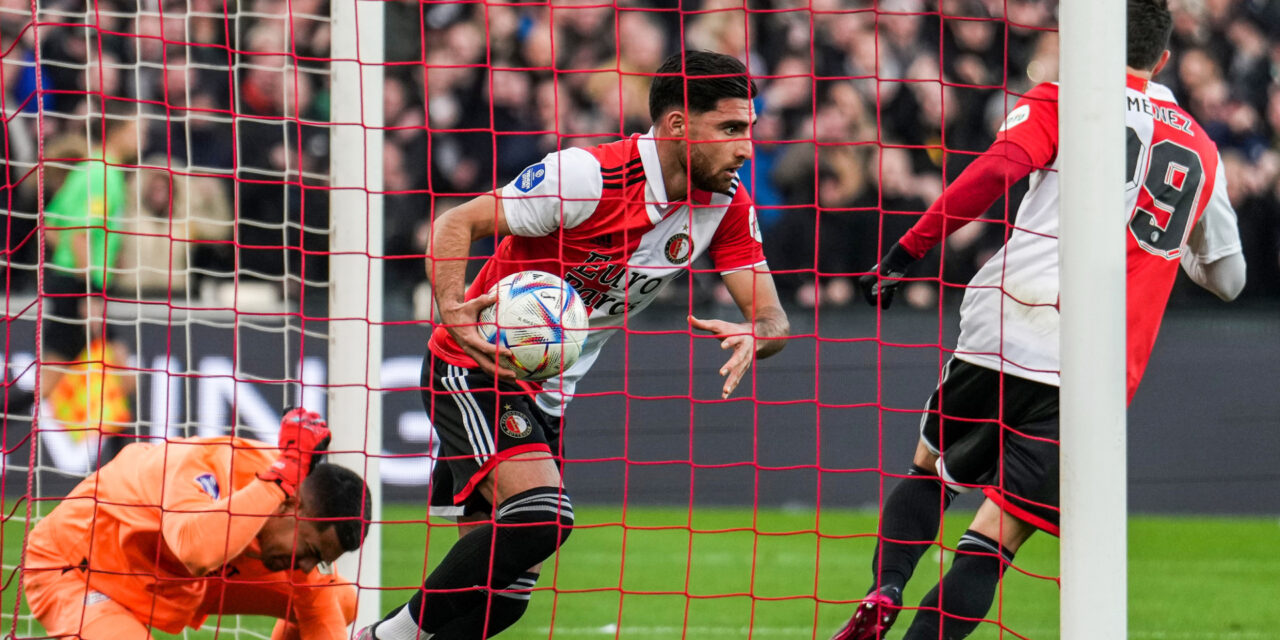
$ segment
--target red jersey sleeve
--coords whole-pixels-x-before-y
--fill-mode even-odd
[[[746,189],[740,186],[735,193],[725,214],[713,235],[708,252],[717,270],[724,273],[750,268],[765,262],[761,235],[754,205]]]
[[[1050,166],[1056,157],[1058,142],[1058,85],[1053,83],[1045,83],[1036,86],[1024,95],[1008,115],[997,133],[996,140],[1010,142],[1022,148],[1030,157],[1033,167],[1042,168]]]

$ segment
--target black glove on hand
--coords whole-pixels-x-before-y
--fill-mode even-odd
[[[895,290],[901,285],[901,278],[905,275],[907,268],[916,260],[904,249],[896,242],[871,272],[858,278],[858,285],[868,303],[873,306],[879,305],[881,309],[888,309],[891,304]]]

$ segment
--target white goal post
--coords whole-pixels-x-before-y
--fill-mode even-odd
[[[382,507],[378,454],[382,451],[381,375],[383,299],[383,119],[384,3],[380,0],[332,0],[332,82],[330,271],[329,394],[328,420],[333,431],[332,452],[333,461],[353,469],[366,479],[372,497],[372,513],[366,516],[375,522],[381,519]],[[373,524],[360,552],[346,555],[338,561],[338,573],[360,585],[357,628],[377,620],[382,614],[380,601],[381,527]]]
[[[1124,118],[1126,15],[1123,1],[1060,2],[1060,162],[1061,362],[1060,431],[1061,453],[1061,637],[1065,640],[1127,637],[1127,578],[1126,341],[1125,236],[1123,232],[1125,132]]]

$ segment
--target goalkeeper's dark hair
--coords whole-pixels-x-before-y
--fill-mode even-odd
[[[1167,0],[1127,0],[1127,44],[1126,61],[1128,66],[1135,69],[1150,70],[1158,63],[1163,53],[1167,49],[1172,29],[1172,17],[1167,7]]]
[[[694,50],[675,54],[667,58],[657,70],[650,89],[649,104],[651,118],[655,123],[671,109],[687,109],[687,113],[703,113],[714,110],[721,99],[730,98],[753,99],[758,93],[757,87],[747,74],[747,70],[741,61],[731,56],[714,52]]]
[[[314,521],[317,529],[322,532],[332,528],[336,529],[337,537],[344,551],[355,551],[359,548],[367,534],[369,521],[372,517],[370,493],[364,480],[350,469],[334,464],[321,463],[317,465],[304,480],[300,489],[306,518]]]

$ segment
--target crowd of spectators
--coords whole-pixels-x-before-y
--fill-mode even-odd
[[[621,2],[555,3],[555,7],[453,4],[391,5],[388,59],[412,64],[388,67],[387,119],[405,150],[395,160],[425,158],[427,171],[401,171],[415,204],[389,207],[393,219],[387,228],[419,230],[395,235],[402,255],[422,254],[424,206],[441,212],[459,198],[498,187],[549,150],[608,141],[647,129],[647,73],[680,47],[712,49],[741,57],[761,88],[754,160],[741,171],[757,202],[768,256],[786,296],[799,305],[845,305],[854,296],[853,279],[876,261],[884,244],[897,238],[991,139],[1018,96],[1038,83],[1058,80],[1057,3],[1051,0],[944,0],[896,0],[872,2],[780,0],[743,5],[732,0]],[[1170,0],[1176,16],[1172,62],[1158,80],[1168,85],[1220,146],[1251,269],[1247,299],[1280,297],[1280,154],[1280,3],[1254,0]],[[1013,209],[999,202],[987,216],[996,223],[972,224],[946,242],[947,259],[917,267],[916,274],[962,285],[1002,242],[1024,185],[1013,193]],[[906,293],[913,306],[935,307],[938,283],[922,283]],[[694,278],[695,299],[716,298],[715,278]],[[423,279],[415,260],[394,276],[415,284]],[[1184,286],[1178,295],[1198,296]]]
[[[60,0],[39,2],[39,23],[33,25],[30,2],[0,1],[0,50],[3,55],[4,86],[7,235],[10,291],[35,290],[37,203],[53,201],[66,176],[104,158],[100,132],[119,119],[137,121],[128,160],[106,156],[107,163],[127,175],[123,207],[106,210],[107,227],[120,242],[108,251],[109,292],[121,298],[197,297],[201,286],[227,284],[238,271],[244,292],[256,281],[269,288],[271,298],[296,297],[303,279],[322,284],[327,278],[328,190],[328,112],[328,5],[320,0]],[[58,243],[58,224],[47,223],[45,237],[50,245]],[[40,189],[35,166],[40,145],[44,181]]]
[[[646,130],[649,75],[664,57],[684,47],[722,51],[743,58],[760,87],[755,157],[741,172],[756,200],[768,257],[789,304],[841,306],[853,300],[853,282],[990,140],[1018,97],[1037,83],[1058,79],[1057,0],[760,0],[745,11],[740,0],[562,0],[548,5],[463,2],[388,3],[384,97],[386,139],[384,150],[388,315],[395,320],[423,314],[411,295],[425,285],[421,259],[430,218],[466,198],[499,187],[548,151],[603,142]],[[12,212],[34,212],[37,195],[28,169],[35,154],[35,86],[42,83],[45,158],[90,158],[87,116],[127,105],[142,121],[138,155],[145,170],[131,171],[129,216],[148,241],[123,248],[121,262],[155,269],[156,235],[173,244],[194,279],[228,277],[237,264],[243,277],[285,284],[325,280],[328,217],[328,106],[329,8],[325,0],[94,0],[42,1],[41,74],[36,77],[29,3],[0,0],[0,50],[4,50],[4,110],[9,117],[5,140],[11,187],[5,191]],[[1266,0],[1169,0],[1176,16],[1172,62],[1160,77],[1220,145],[1250,267],[1246,299],[1276,299],[1280,290],[1280,3]],[[1014,211],[1002,201],[988,215],[990,221],[967,226],[914,273],[961,285],[1002,242]],[[34,217],[10,216],[10,259],[32,262]],[[916,307],[935,307],[940,286],[934,281],[909,288],[905,298]],[[189,284],[145,277],[140,271],[119,283],[139,291],[185,287]],[[723,297],[713,277],[694,277],[695,301]],[[59,162],[49,162],[45,202],[57,188]]]

